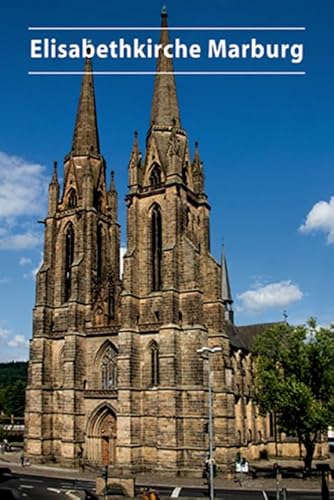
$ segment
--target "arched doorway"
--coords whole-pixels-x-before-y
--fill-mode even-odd
[[[108,405],[102,405],[95,410],[89,419],[87,429],[87,460],[91,462],[106,465],[113,465],[116,461],[116,433],[117,429],[116,424],[116,415],[112,408]]]
[[[104,465],[115,464],[116,432],[116,420],[112,414],[106,414],[102,420],[100,425],[101,447],[101,452],[102,464]]]

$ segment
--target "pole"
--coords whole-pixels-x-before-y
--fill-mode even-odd
[[[107,498],[108,484],[108,465],[105,465],[104,475],[105,485],[104,494],[104,498]]]
[[[214,500],[214,471],[213,448],[213,411],[212,388],[211,359],[210,358],[211,354],[222,352],[222,348],[218,346],[210,348],[208,347],[203,347],[196,350],[202,357],[208,361],[208,414],[209,418],[208,427],[209,449],[209,476],[208,480],[209,492],[209,496],[210,500]]]
[[[275,450],[275,456],[278,457],[278,449],[277,432],[277,422],[276,413],[275,411],[273,415],[274,425],[274,432]]]
[[[279,483],[279,467],[277,467],[276,474],[276,500],[280,500],[280,496]]]
[[[208,395],[209,417],[209,475],[209,480],[210,500],[214,500],[214,481],[213,460],[213,429],[212,406],[212,388],[211,371],[211,367],[210,352],[208,352]]]

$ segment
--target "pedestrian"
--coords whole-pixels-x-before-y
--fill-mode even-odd
[[[141,500],[149,500],[148,491],[150,490],[143,488],[141,488],[140,491],[140,496]]]
[[[158,494],[157,493],[154,489],[150,489],[149,492],[149,500],[158,500],[159,498]]]
[[[21,466],[24,467],[25,463],[25,457],[23,452],[20,457]]]

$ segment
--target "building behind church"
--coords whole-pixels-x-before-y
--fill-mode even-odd
[[[206,363],[196,351],[203,346],[219,346],[223,350],[212,357],[215,454],[216,463],[222,469],[232,462],[239,451],[249,459],[257,457],[264,448],[272,455],[277,447],[281,454],[298,453],[298,446],[276,434],[274,418],[260,416],[252,397],[253,382],[251,348],[252,338],[265,326],[235,327],[231,293],[225,255],[219,264],[210,253],[210,206],[205,192],[203,167],[197,143],[192,156],[186,131],[182,128],[173,72],[173,61],[160,54],[155,79],[150,124],[144,153],[140,153],[138,137],[135,133],[128,169],[126,253],[124,257],[124,273],[120,278],[120,234],[117,193],[113,172],[108,182],[105,159],[100,151],[91,60],[86,61],[71,150],[64,160],[63,188],[59,184],[56,164],[49,187],[48,212],[45,221],[44,261],[37,275],[36,302],[33,314],[33,336],[31,341],[26,413],[26,450],[32,460],[74,466],[81,457],[91,464],[107,464],[130,471],[153,470],[175,473],[196,473],[202,469],[208,447],[208,384]],[[162,12],[161,44],[168,43],[167,14]]]

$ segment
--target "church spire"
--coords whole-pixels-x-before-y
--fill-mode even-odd
[[[54,165],[53,174],[52,178],[49,184],[49,188],[48,209],[48,216],[52,216],[55,215],[57,208],[59,198],[59,194],[60,188],[58,180],[57,163],[57,161],[54,161]]]
[[[58,172],[57,161],[54,161],[53,168],[53,173],[52,178],[50,184],[59,185],[58,180]]]
[[[221,297],[225,306],[226,312],[225,319],[233,323],[233,311],[232,307],[233,301],[232,297],[230,284],[229,279],[228,270],[226,258],[224,250],[224,245],[222,245],[221,260]]]
[[[173,72],[173,64],[172,59],[165,56],[162,50],[160,50],[157,66],[157,73],[155,79],[151,116],[151,126],[155,125],[160,126],[174,126],[180,129],[181,125],[176,90],[175,80]],[[169,39],[167,19],[167,12],[166,7],[163,7],[161,13],[161,27],[160,44],[164,47],[169,43]]]
[[[81,92],[78,107],[75,126],[71,153],[74,155],[85,155],[89,153],[100,154],[95,101],[94,86],[91,59],[87,57],[85,64],[84,73],[82,81]]]

